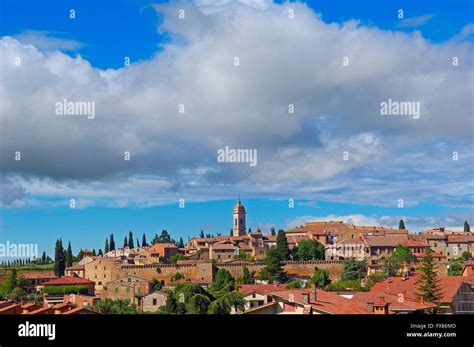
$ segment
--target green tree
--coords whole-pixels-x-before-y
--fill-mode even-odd
[[[425,250],[425,254],[422,261],[422,265],[418,268],[422,273],[416,281],[417,289],[418,290],[416,294],[417,297],[422,299],[426,302],[436,303],[442,296],[440,285],[440,281],[437,276],[434,265],[431,248],[427,247]]]
[[[98,254],[99,256],[103,256],[103,254],[102,249],[99,249]]]
[[[225,294],[220,297],[209,305],[208,314],[230,314],[233,307],[235,311],[243,311],[245,308],[245,301],[240,293],[234,291]]]
[[[170,235],[167,230],[162,230],[162,231],[159,238],[159,242],[162,243],[172,243],[173,241],[170,236]]]
[[[124,248],[128,246],[128,242],[127,237],[124,237],[123,249]]]
[[[307,240],[301,240],[298,245],[294,249],[294,256],[297,260],[301,261],[318,260],[325,260],[325,249],[323,245],[314,240],[309,239]]]
[[[331,282],[328,271],[327,271],[323,269],[316,269],[316,270],[312,276],[309,281],[309,284],[313,284],[318,288],[323,288]]]
[[[399,229],[405,229],[405,225],[403,220],[400,220],[399,223]]]
[[[100,300],[91,308],[95,311],[105,314],[137,314],[138,312],[136,306],[130,303],[130,301],[126,299],[118,299],[114,300],[110,299],[106,299],[104,300]]]
[[[112,232],[110,236],[109,249],[110,251],[114,251],[115,249],[115,245],[114,236]]]
[[[241,282],[241,284],[254,284],[254,276],[255,272],[254,271],[251,273],[248,268],[249,267],[243,266],[243,274]]]
[[[461,256],[462,259],[465,260],[469,260],[471,257],[471,253],[467,251],[464,251]]]
[[[455,262],[451,264],[449,264],[448,272],[448,276],[461,276],[463,268],[462,267],[459,262]]]
[[[109,243],[108,236],[105,241],[104,253],[107,254],[109,251]]]
[[[132,248],[134,248],[134,244],[133,235],[132,231],[129,231],[128,243],[128,247],[131,249]]]
[[[176,264],[178,260],[187,260],[187,257],[185,255],[178,253],[174,255],[169,257],[169,262],[173,264]]]
[[[54,271],[55,275],[59,277],[64,275],[66,264],[65,254],[62,242],[62,240],[60,239],[56,241],[55,250],[54,267]]]
[[[276,246],[268,248],[265,260],[265,265],[260,273],[260,279],[269,281],[271,283],[285,283],[287,279],[287,276],[284,270],[283,270],[281,258],[280,254]]]
[[[349,258],[351,259],[346,259],[344,262],[344,269],[340,279],[343,281],[348,281],[359,280],[365,277],[366,273],[366,264],[365,260],[363,260],[359,261],[353,258]]]
[[[279,230],[277,235],[276,244],[276,248],[278,256],[280,260],[280,261],[284,261],[289,260],[290,256],[290,252],[287,239],[283,230]]]
[[[219,295],[221,291],[225,291],[224,290],[227,292],[234,290],[234,286],[235,282],[234,279],[228,270],[220,268],[216,273],[214,281],[209,291],[215,295]]]
[[[205,235],[203,230],[201,229],[199,237],[201,238],[205,238]]]
[[[177,272],[171,277],[171,281],[174,282],[175,282],[181,279],[184,279],[185,277],[182,273],[178,272]]]
[[[145,233],[143,233],[142,238],[142,247],[144,247],[148,246]]]
[[[470,232],[470,226],[468,222],[466,220],[464,223],[464,232]]]
[[[199,293],[194,295],[187,301],[185,305],[186,309],[186,313],[191,314],[206,314],[210,304],[211,304],[211,300],[210,300],[209,296],[203,294],[199,294]]]
[[[163,286],[163,285],[160,281],[155,278],[153,278],[151,282],[151,287],[153,292],[160,291],[162,290]]]
[[[271,234],[272,236],[276,236],[276,232],[274,227],[271,227]]]
[[[156,233],[155,234],[152,240],[152,245],[159,243],[160,243],[160,239]]]
[[[69,242],[65,257],[66,267],[71,267],[73,264],[73,257],[71,243]]]
[[[179,248],[183,248],[185,247],[183,238],[181,237],[180,237],[177,247]]]

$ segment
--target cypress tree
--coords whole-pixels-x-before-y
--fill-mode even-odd
[[[111,232],[109,246],[109,250],[111,251],[115,250],[115,244],[113,232],[112,234]]]
[[[144,247],[148,246],[147,244],[146,237],[145,233],[143,233],[142,238],[142,247]]]
[[[102,249],[99,249],[98,254],[99,256],[103,256],[103,254]]]
[[[66,263],[66,267],[71,267],[73,263],[73,257],[71,244],[69,241],[68,246],[65,259]]]
[[[129,231],[128,246],[130,248],[134,248],[133,234],[132,231]]]
[[[277,254],[279,257],[280,261],[284,261],[289,260],[290,254],[290,252],[287,239],[283,230],[279,230],[277,235],[276,244],[276,248]]]
[[[276,232],[274,227],[271,227],[271,234],[272,236],[276,236]]]
[[[124,242],[123,246],[124,248],[128,246],[128,242],[127,237],[124,238]]]
[[[92,256],[96,256],[97,255],[96,252],[95,247],[92,252]]]
[[[422,264],[419,269],[422,273],[416,282],[417,287],[418,291],[416,294],[417,297],[423,299],[423,301],[428,302],[434,303],[438,301],[442,296],[440,285],[440,281],[437,276],[436,272],[434,268],[434,264],[430,247],[426,247],[425,252],[425,256],[423,257]]]
[[[139,240],[137,236],[136,241],[136,246],[139,247],[140,247]]]
[[[404,228],[405,230],[405,225],[403,220],[400,220],[399,223],[399,229],[403,230]]]
[[[63,247],[62,240],[60,239],[56,241],[55,249],[54,266],[54,271],[55,275],[59,277],[64,275],[65,265],[66,265],[64,248]]]
[[[470,226],[468,222],[466,220],[464,223],[464,232],[470,232]]]
[[[180,237],[178,244],[178,248],[184,248],[185,246],[184,247],[184,242],[182,237]]]
[[[109,251],[109,245],[108,236],[105,241],[104,252],[106,255]]]

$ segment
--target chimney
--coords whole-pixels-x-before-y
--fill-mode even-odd
[[[304,303],[306,305],[310,303],[310,294],[308,293],[302,293],[303,304]]]
[[[374,303],[372,302],[367,302],[367,311],[369,312],[373,312],[373,307]]]
[[[316,287],[314,284],[312,284],[311,289],[311,300],[312,302],[316,302],[317,298]]]
[[[384,306],[385,306],[385,300],[384,296],[380,296],[379,301],[379,305]]]

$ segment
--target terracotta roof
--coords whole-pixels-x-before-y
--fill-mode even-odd
[[[317,290],[316,297],[316,301],[309,301],[312,308],[318,311],[330,314],[367,314],[367,308],[361,303],[352,301],[333,292],[328,292],[321,290]],[[292,290],[280,291],[272,293],[273,296],[284,298],[286,300],[290,300],[290,294],[292,294],[295,303],[299,303],[301,305],[305,305],[303,298],[303,294],[310,294],[310,290],[306,289],[294,289]]]
[[[420,241],[411,240],[409,240],[402,243],[402,246],[411,247],[428,247],[430,246],[425,243]]]
[[[390,277],[382,282],[377,283],[372,287],[371,292],[382,292],[398,296],[400,293],[404,294],[405,299],[420,302],[416,295],[418,291],[416,281],[420,273],[416,273],[405,280],[400,277]],[[439,285],[442,293],[442,297],[439,302],[452,302],[453,298],[460,287],[463,281],[465,281],[465,277],[458,276],[439,277]]]
[[[82,265],[76,264],[70,267],[66,268],[66,270],[84,270],[85,266],[86,265]]]
[[[52,311],[53,310],[49,307],[45,306],[33,311],[27,312],[26,314],[30,315],[39,314],[48,313]]]
[[[95,282],[79,277],[68,276],[65,276],[58,278],[45,283],[44,284],[45,286],[52,285],[71,285],[90,284],[94,284]]]
[[[358,301],[367,306],[368,303],[371,302],[375,303],[379,302],[381,297],[383,297],[385,302],[389,304],[389,311],[412,311],[429,309],[437,306],[429,303],[421,303],[416,301],[406,300],[406,299],[400,302],[398,296],[381,292],[355,292],[351,300]]]
[[[21,274],[23,277],[24,278],[28,280],[41,279],[53,279],[58,278],[54,273],[53,271],[22,271]]]
[[[395,236],[391,235],[389,236],[365,236],[365,239],[368,245],[374,247],[395,247],[407,241],[409,241],[408,240],[407,236]]]
[[[246,294],[255,292],[264,295],[268,294],[268,293],[277,291],[282,290],[286,290],[286,284],[248,284],[246,285],[238,285],[237,288],[239,292]]]
[[[77,314],[82,312],[86,312],[89,314],[100,314],[100,313],[86,308],[81,306],[64,312],[61,314],[68,315],[73,314]]]
[[[463,243],[474,242],[474,235],[464,235],[454,234],[452,235],[448,235],[448,239],[447,242],[459,243]]]
[[[214,250],[234,250],[236,246],[235,246],[232,244],[216,244],[212,246],[213,251]]]

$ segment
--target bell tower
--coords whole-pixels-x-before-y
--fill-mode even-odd
[[[239,198],[239,199],[233,210],[233,236],[245,236],[246,234],[246,211]]]

